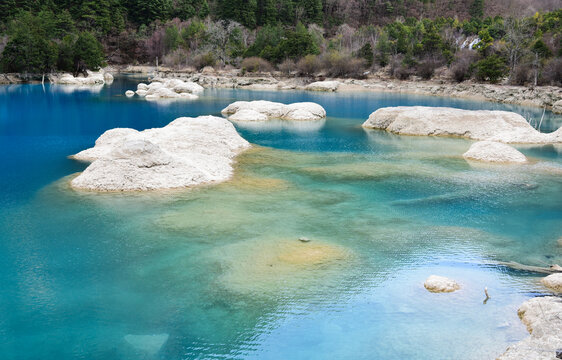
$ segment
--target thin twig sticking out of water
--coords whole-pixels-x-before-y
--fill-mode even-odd
[[[489,294],[488,293],[487,287],[486,286],[484,290],[486,297],[483,302],[483,304],[486,304],[487,302],[490,298]]]
[[[540,132],[541,125],[545,114],[546,107],[543,108],[543,113],[541,117],[541,119],[539,123],[538,130]]]

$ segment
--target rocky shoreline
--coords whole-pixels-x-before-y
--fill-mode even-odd
[[[347,92],[358,91],[387,92],[462,98],[518,105],[538,107],[562,114],[562,88],[554,86],[544,86],[530,87],[507,85],[499,85],[477,83],[469,81],[458,83],[443,78],[429,81],[419,80],[396,80],[379,73],[372,75],[366,79],[334,79],[287,76],[280,72],[244,74],[240,69],[217,70],[212,68],[205,68],[198,72],[191,68],[176,70],[162,67],[158,68],[151,66],[131,66],[109,67],[104,70],[111,73],[135,74],[148,77],[173,78],[191,81],[208,88],[232,88],[262,90],[298,90]],[[33,82],[41,82],[42,74],[0,74],[0,84],[13,84]]]

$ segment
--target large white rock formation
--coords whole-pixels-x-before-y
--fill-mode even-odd
[[[180,79],[155,79],[150,84],[140,83],[137,86],[136,94],[148,100],[171,99],[188,99],[193,100],[198,98],[198,95],[204,91],[203,87],[193,82],[187,82]]]
[[[337,90],[340,84],[340,82],[336,81],[317,81],[319,82],[314,82],[306,86],[305,89],[311,91],[321,91],[332,92]]]
[[[503,143],[491,141],[480,141],[471,145],[468,151],[463,154],[463,157],[468,160],[473,160],[486,162],[505,163],[523,163],[527,162],[526,156],[511,146]]]
[[[88,75],[87,77],[80,75],[76,77],[69,73],[65,73],[61,75],[53,74],[49,75],[49,80],[51,84],[73,85],[84,86],[91,86],[109,84],[113,82],[113,76],[109,73],[107,73],[102,69],[96,72],[87,71]]]
[[[556,354],[562,347],[562,298],[554,297],[537,297],[524,302],[518,310],[518,314],[522,322],[526,325],[531,336],[509,347],[504,354],[502,354],[497,360],[553,360],[557,359]]]
[[[166,189],[188,187],[206,183],[216,183],[229,179],[233,172],[232,164],[236,155],[250,147],[250,144],[239,135],[232,124],[223,118],[211,116],[203,116],[196,118],[179,118],[162,128],[147,129],[141,132],[132,129],[120,128],[108,130],[97,139],[94,147],[83,151],[73,156],[74,159],[91,162],[85,171],[71,181],[71,186],[75,188],[102,191],[124,191]]]
[[[293,121],[313,121],[322,119],[326,117],[326,112],[323,107],[315,103],[309,102],[294,103],[289,105],[268,101],[260,100],[258,101],[238,101],[231,104],[222,110],[222,114],[226,116],[233,121],[264,121],[272,119],[277,119]]]
[[[550,289],[556,292],[561,293],[562,293],[562,273],[556,273],[549,275],[542,279],[541,278],[541,283]]]
[[[562,128],[552,133],[541,133],[536,130],[520,115],[512,112],[479,110],[477,111],[456,109],[452,108],[411,106],[380,108],[371,114],[368,120],[364,122],[363,127],[368,128],[383,129],[396,134],[407,135],[456,136],[479,140],[486,140],[507,143],[562,143]]]
[[[424,283],[424,287],[429,291],[438,293],[449,292],[453,292],[460,289],[460,285],[453,280],[442,276],[432,275],[426,279]]]

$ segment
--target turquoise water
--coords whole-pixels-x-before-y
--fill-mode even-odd
[[[471,109],[505,109],[521,113],[532,123],[540,122],[543,110],[465,100],[377,93],[331,94],[229,90],[207,90],[199,101],[162,104],[121,96],[135,84],[127,78],[118,78],[114,84],[99,91],[66,91],[64,87],[29,85],[0,87],[0,181],[0,352],[2,359],[308,359],[490,359],[502,353],[508,345],[528,336],[515,311],[525,299],[548,292],[539,284],[539,276],[494,265],[499,260],[541,266],[562,261],[562,249],[556,242],[562,235],[562,157],[558,146],[517,147],[534,160],[529,166],[472,166],[459,157],[472,143],[465,139],[402,137],[359,127],[372,111],[382,106],[411,105],[448,106]],[[233,100],[265,99],[284,102],[315,101],[327,108],[327,122],[297,126],[281,123],[238,128],[243,137],[260,146],[240,156],[233,180],[220,185],[187,190],[133,194],[99,194],[70,190],[67,180],[86,166],[66,157],[88,147],[107,129],[118,127],[148,128],[164,126],[176,117],[216,114]],[[451,294],[432,294],[423,289],[423,282],[430,274],[446,275],[460,282],[463,289]],[[163,346],[133,346],[128,335],[162,335]],[[562,117],[546,113],[540,128],[549,132],[562,125]],[[488,287],[492,298],[484,305],[483,287]],[[305,245],[295,240],[302,235],[313,240]],[[312,264],[299,253],[317,256]]]

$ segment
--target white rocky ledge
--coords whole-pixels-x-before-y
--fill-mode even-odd
[[[511,146],[503,143],[488,141],[480,141],[471,145],[468,151],[463,154],[463,157],[468,160],[496,163],[526,163],[527,159],[524,154],[523,154]]]
[[[475,111],[441,107],[406,106],[381,108],[372,113],[367,121],[362,124],[364,128],[383,129],[400,135],[439,136],[447,136],[462,137],[477,140],[486,140],[507,143],[520,143],[535,144],[562,143],[562,128],[552,133],[541,133],[536,130],[520,115],[512,112],[479,110]]]
[[[236,155],[250,147],[250,144],[239,135],[232,124],[223,118],[211,116],[202,116],[195,118],[180,117],[163,128],[148,129],[140,132],[133,129],[121,128],[108,130],[97,139],[94,147],[83,151],[73,156],[74,159],[91,162],[85,171],[71,181],[71,186],[75,188],[100,191],[138,191],[189,187],[207,183],[215,183],[228,180],[233,174],[232,164]]]
[[[229,120],[236,121],[266,121],[272,119],[277,119],[293,121],[314,121],[326,118],[326,112],[323,107],[315,103],[309,102],[294,103],[289,105],[268,101],[260,100],[258,101],[238,101],[231,104],[221,111],[223,115],[228,116]]]
[[[340,82],[338,81],[318,81],[307,85],[304,89],[311,91],[319,91],[332,92],[337,91],[339,86],[340,86]]]
[[[562,349],[562,298],[550,296],[548,297],[539,297],[531,299],[523,303],[518,310],[518,314],[522,322],[526,325],[531,336],[509,347],[504,354],[498,357],[498,360],[557,360],[556,353]]]
[[[154,79],[150,84],[140,83],[137,86],[136,94],[141,97],[143,97],[147,100],[172,99],[182,99],[193,100],[198,98],[198,95],[204,91],[203,87],[193,82],[185,81],[178,79]]]
[[[98,85],[111,84],[114,79],[112,74],[111,74],[102,69],[96,72],[91,71],[87,71],[88,76],[86,77],[80,75],[76,76],[76,77],[69,73],[57,74],[50,74],[48,77],[51,84],[69,85],[88,86],[94,86]]]

